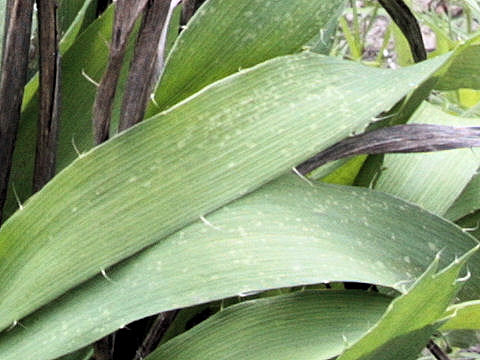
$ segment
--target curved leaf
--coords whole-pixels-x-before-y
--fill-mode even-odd
[[[391,106],[420,81],[427,78],[443,60],[424,63],[398,71],[373,69],[352,63],[308,53],[278,58],[215,83],[178,106],[134,127],[78,159],[29,200],[24,208],[13,215],[0,230],[0,329],[5,327],[102,270],[170,234],[203,215],[255,189],[321,150],[344,138],[353,131],[366,127],[374,115]],[[389,85],[397,78],[395,88]],[[28,303],[22,300],[28,293]]]
[[[461,194],[455,201],[445,214],[445,217],[452,220],[452,221],[457,220],[478,210],[480,210],[480,175],[477,173],[472,179],[466,187]]]
[[[196,327],[164,344],[146,358],[147,360],[214,359],[236,359],[255,360],[268,359],[277,360],[303,359],[307,360],[314,359],[319,360],[332,358],[342,352],[346,345],[345,341],[356,341],[374,323],[378,321],[391,299],[374,293],[354,291],[305,291],[292,294],[245,302],[228,308],[216,314]]]
[[[441,329],[442,331],[459,330],[480,330],[480,300],[473,300],[475,301],[466,302],[454,305],[448,308],[448,314],[451,318],[444,324],[442,325]]]
[[[413,202],[439,215],[443,215],[453,203],[470,181],[480,165],[480,153],[471,149],[458,149],[435,153],[415,154],[388,154],[384,156],[383,169],[378,177],[375,188]],[[408,123],[434,124],[456,126],[480,126],[480,119],[469,119],[451,115],[428,103],[424,103]]]
[[[85,283],[23,320],[20,326],[0,336],[0,357],[4,360],[16,360],[26,353],[34,354],[37,360],[53,358],[86,345],[134,320],[160,312],[225,298],[252,291],[332,281],[351,281],[373,283],[404,291],[426,268],[439,251],[443,249],[441,260],[444,265],[476,246],[477,241],[452,224],[421,209],[381,193],[361,188],[336,186],[319,183],[313,187],[296,176],[291,175],[280,179],[208,216],[207,223],[199,221],[174,234],[132,258],[107,270],[108,279],[100,275]],[[479,297],[480,291],[480,260],[477,256],[469,262],[469,267],[474,275],[461,296],[468,299]]]
[[[441,319],[447,306],[451,303],[457,291],[464,282],[457,281],[460,272],[468,259],[478,247],[464,255],[461,259],[456,260],[448,267],[437,273],[438,263],[438,257],[407,293],[395,299],[390,305],[387,311],[379,322],[369,330],[367,334],[343,353],[337,360],[374,360],[378,359],[393,360],[399,359],[412,360],[417,359],[419,353],[425,347],[433,332],[442,325]]]
[[[71,46],[79,35],[90,23],[94,21],[95,10],[93,5],[93,0],[77,0],[73,1],[69,0],[62,0],[59,11],[60,13],[59,17],[61,18],[62,38],[59,45],[61,53],[65,53]]]
[[[150,117],[188,97],[207,85],[236,72],[241,68],[247,68],[272,58],[297,52],[323,27],[327,25],[329,21],[345,4],[345,0],[313,1],[308,0],[272,1],[266,3],[262,0],[238,0],[234,1],[208,0],[197,12],[177,40],[168,58],[158,87],[155,93],[155,106],[150,106],[145,117]]]
[[[439,90],[455,90],[462,88],[480,89],[480,66],[477,60],[480,55],[480,36],[478,33],[463,44],[455,51],[455,55],[452,59],[447,71],[440,78],[435,87]]]
[[[368,329],[370,322],[377,322],[380,312],[385,309],[388,299],[373,293],[363,293],[339,291],[311,291],[246,302],[232,307],[215,315],[198,326],[161,346],[147,358],[148,360],[215,359],[329,359],[339,354],[351,342],[355,343],[339,359],[415,359],[430,337],[434,328],[439,326],[438,321],[443,314],[443,310],[452,299],[458,287],[455,280],[466,259],[451,266],[440,274],[434,274],[438,260],[416,283],[408,293],[394,300],[380,320],[372,329]],[[362,330],[369,333],[359,340]]]

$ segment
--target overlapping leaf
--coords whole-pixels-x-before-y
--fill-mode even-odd
[[[329,359],[339,354],[346,347],[346,341],[356,341],[374,323],[379,319],[389,303],[390,298],[372,293],[349,291],[305,291],[297,293],[270,298],[245,302],[231,307],[215,315],[198,326],[165,344],[145,359],[147,360],[214,359],[237,359],[254,360],[267,359],[276,360],[303,359],[308,360],[313,358],[318,360]]]
[[[441,319],[444,314],[446,308],[453,299],[456,293],[463,282],[457,280],[458,276],[466,261],[478,248],[476,248],[437,274],[438,257],[407,293],[394,300],[380,321],[361,339],[345,351],[338,359],[343,360],[356,360],[397,359],[414,360],[425,346],[434,331],[442,325]]]
[[[165,69],[155,94],[155,106],[151,105],[145,117],[151,116],[175,104],[198,91],[205,86],[228,75],[275,57],[295,53],[335,17],[345,4],[345,0],[315,1],[304,0],[288,1],[273,1],[266,3],[262,0],[242,0],[232,1],[210,0],[203,5],[191,20],[178,39],[167,61]]]
[[[259,62],[280,55],[296,51],[328,22],[331,16],[343,7],[344,0],[312,2],[304,0],[284,2],[276,2],[267,12],[252,12],[249,0],[227,2],[214,0],[212,5],[206,4],[210,10],[204,15],[199,15],[190,22],[189,27],[194,29],[200,25],[200,30],[209,23],[207,31],[196,31],[193,35],[193,39],[189,40],[191,29],[182,32],[185,40],[176,47],[180,57],[180,64],[167,65],[167,71],[177,78],[186,73],[183,60],[204,59],[208,55],[212,64],[207,73],[209,81],[202,83],[203,85]],[[62,109],[57,161],[57,170],[63,169],[77,157],[77,149],[83,153],[93,146],[92,136],[91,111],[97,88],[88,79],[99,82],[108,59],[108,42],[111,36],[113,17],[113,7],[111,7],[88,28],[73,45],[71,43],[84,13],[80,12],[77,19],[63,41],[61,50],[65,50],[72,45],[71,49],[64,54],[62,61]],[[32,140],[36,138],[37,101],[35,96],[38,83],[31,83],[26,89],[22,119],[17,139],[17,145],[11,177],[9,192],[5,211],[8,216],[18,207],[15,191],[22,202],[31,195],[31,181],[33,170],[33,157],[35,146]],[[229,47],[234,43],[218,29],[218,20],[223,19],[227,31],[239,30],[238,36],[242,35],[245,22],[239,22],[234,13],[243,14],[244,20],[255,23],[255,28],[260,27],[265,30],[276,28],[275,32],[249,41],[247,45],[256,47],[256,52],[251,52],[248,64],[239,56],[235,56]],[[113,108],[112,125],[112,136],[116,131],[123,91],[120,85]],[[227,64],[226,58],[230,58],[228,71],[218,72],[218,67],[214,63],[220,59],[222,64]],[[128,68],[124,67],[119,82],[124,85]],[[199,52],[196,56],[181,53],[192,49]],[[203,73],[208,69],[200,63],[195,69]],[[240,45],[236,44],[235,49],[244,51]],[[293,7],[301,10],[289,12]],[[217,49],[205,52],[204,48]],[[305,7],[297,6],[300,1]],[[178,31],[173,26],[171,31]],[[131,54],[131,49],[126,52]]]
[[[480,210],[480,175],[477,173],[472,179],[460,195],[448,210],[444,217],[453,220],[457,220],[478,210]]]
[[[291,175],[278,180],[208,216],[208,223],[198,222],[178,232],[138,255],[107,270],[108,279],[100,275],[73,290],[41,310],[22,320],[20,325],[0,337],[0,355],[3,359],[14,360],[26,353],[33,353],[36,359],[50,359],[86,345],[136,319],[160,312],[211,301],[252,291],[331,281],[352,281],[374,283],[404,291],[425,269],[438,252],[443,249],[441,261],[445,264],[478,244],[474,239],[455,226],[418,208],[383,194],[365,189],[319,184],[313,187],[297,176]],[[465,299],[475,299],[480,293],[480,277],[474,275],[461,295]],[[470,262],[469,267],[473,274],[480,273],[480,262],[477,255]]]
[[[161,346],[146,359],[150,360],[165,359],[171,360],[190,359],[289,359],[329,359],[336,356],[353,343],[339,359],[415,359],[420,350],[424,347],[434,329],[439,326],[445,308],[452,299],[458,287],[455,280],[466,259],[453,265],[439,274],[434,274],[438,263],[434,263],[408,292],[393,302],[378,323],[371,329],[367,329],[371,323],[376,322],[388,303],[388,299],[374,293],[338,292],[321,291],[303,292],[271,298],[251,301],[237,305],[217,314],[198,326]],[[362,334],[361,327],[367,335]]]
[[[80,158],[29,200],[25,207],[10,218],[0,230],[0,327],[5,327],[103,269],[129,256],[205,214],[267,182],[317,152],[366,126],[375,114],[391,106],[420,81],[429,77],[443,61],[436,60],[394,72],[371,68],[314,54],[305,53],[276,59],[214,84],[179,106],[128,131]],[[18,303],[28,293],[29,302]],[[397,79],[395,88],[390,86],[393,77]]]
[[[480,35],[477,33],[464,44],[460,45],[447,71],[440,78],[436,86],[437,90],[455,90],[462,88],[480,89],[480,66],[476,60],[480,55]]]
[[[93,144],[91,118],[91,110],[97,87],[89,81],[87,77],[99,81],[108,57],[108,46],[107,42],[110,36],[113,17],[113,8],[110,8],[85,31],[78,38],[72,46],[62,56],[62,108],[57,160],[57,169],[61,170],[73,161],[78,155],[75,148],[84,151],[91,148]],[[32,194],[31,186],[33,174],[33,165],[35,150],[36,126],[38,107],[38,79],[34,78],[26,87],[23,102],[23,107],[12,168],[9,192],[5,212],[9,215],[19,208],[14,193],[14,189],[22,202]]]
[[[473,177],[480,165],[480,155],[476,150],[468,149],[459,149],[435,153],[415,154],[393,154],[385,155],[383,169],[380,173],[375,188],[392,194],[416,203],[442,216],[454,202]],[[480,125],[480,120],[462,118],[448,114],[428,103],[424,103],[422,107],[416,112],[410,123],[435,124],[457,126],[476,126]]]
[[[447,331],[452,330],[480,330],[480,300],[473,300],[475,301],[466,302],[458,304],[451,306],[448,310],[448,315],[452,317],[446,323],[442,325],[441,330]]]

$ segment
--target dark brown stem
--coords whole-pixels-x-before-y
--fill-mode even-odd
[[[175,318],[179,310],[172,310],[174,311],[164,312],[159,314],[155,319],[141,345],[137,351],[135,356],[133,360],[142,360],[156,348],[167,330]]]
[[[302,174],[306,174],[323,165],[328,162],[352,156],[363,154],[405,153],[428,152],[461,148],[468,148],[480,146],[480,127],[455,127],[442,125],[424,124],[409,124],[405,125],[398,125],[379,129],[347,138],[326,149],[295,168]]]
[[[40,190],[55,174],[56,153],[58,134],[59,113],[60,99],[60,56],[58,50],[59,37],[57,15],[57,4],[55,0],[37,0],[39,32],[39,46],[40,100],[40,108],[38,122],[37,143],[34,172],[33,187],[34,192]]]
[[[416,63],[424,60],[428,57],[423,42],[423,38],[420,27],[415,17],[407,5],[401,0],[379,0],[379,2],[385,9],[400,29],[405,36],[410,46],[413,58]]]
[[[0,79],[0,221],[1,223],[3,212],[3,208],[6,198],[11,167],[20,117],[24,87],[26,82],[33,7],[33,0],[8,0],[7,5],[7,13],[4,40],[4,46]]]
[[[434,357],[438,360],[451,360],[436,343],[432,340],[430,340],[427,345],[427,348]]]
[[[194,14],[203,3],[206,0],[183,0],[182,3],[181,26],[185,26]]]
[[[93,356],[94,360],[113,360],[113,356],[115,344],[115,332],[101,339],[94,343],[94,352]]]
[[[138,0],[132,3],[130,0],[118,0],[116,4],[111,45],[108,64],[98,89],[93,109],[93,117],[94,139],[96,144],[100,144],[108,139],[111,119],[112,107],[121,70],[129,36],[133,29],[135,22],[143,11],[148,1],[149,0]]]
[[[195,11],[196,5],[196,0],[183,0],[182,3],[182,8],[181,19],[180,21],[182,26],[185,26],[189,20],[193,15]]]
[[[158,60],[163,60],[163,54],[158,54],[159,44],[160,44],[162,32],[168,24],[168,18],[171,0],[151,0],[146,9],[135,47],[134,53],[134,57],[131,64],[125,90],[119,124],[119,131],[122,131],[141,121],[143,118],[146,106],[149,99],[152,88],[156,80],[155,74],[158,70],[156,65]]]
[[[127,0],[117,0],[116,4],[108,64],[98,88],[93,108],[93,126],[94,140],[96,145],[108,140],[111,120],[112,108],[119,78],[128,42],[128,39],[134,27],[136,21],[146,7],[148,0],[138,0],[134,2]],[[115,333],[97,341],[94,345],[94,358],[97,360],[111,360],[113,357]]]

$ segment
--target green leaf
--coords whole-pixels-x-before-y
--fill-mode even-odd
[[[390,26],[392,30],[391,29],[395,43],[395,51],[397,55],[398,59],[397,60],[401,66],[408,66],[414,63],[413,57],[407,40],[405,36],[396,24],[392,23]]]
[[[329,183],[348,185],[352,185],[366,159],[367,155],[360,155],[348,160],[341,166],[333,171],[329,175],[322,177],[322,181]],[[313,171],[312,178],[318,178],[316,171]]]
[[[466,302],[450,306],[447,310],[448,310],[446,316],[452,317],[444,324],[443,324],[440,330],[444,331],[457,330],[480,330],[480,300],[476,300],[474,301]]]
[[[465,232],[467,232],[473,236],[480,240],[480,211],[476,211],[476,212],[470,215],[464,217],[456,222],[458,226],[462,227]]]
[[[477,60],[480,55],[480,36],[477,32],[477,35],[473,37],[464,44],[460,45],[451,61],[451,63],[446,72],[440,78],[436,85],[436,89],[441,90],[455,90],[462,88],[480,89],[480,66]]]
[[[180,105],[127,131],[82,156],[30,199],[25,206],[6,221],[0,231],[0,329],[5,327],[102,270],[168,235],[205,214],[251,191],[332,144],[368,125],[374,115],[390,107],[410,89],[430,75],[442,61],[427,62],[398,71],[373,69],[352,63],[308,53],[275,59],[215,83]],[[22,301],[28,293],[28,302]]]
[[[442,317],[446,308],[452,301],[462,282],[457,279],[468,258],[479,248],[477,247],[441,271],[436,273],[438,267],[439,257],[438,257],[407,293],[394,300],[380,321],[361,339],[350,347],[340,356],[337,360],[390,359],[416,359],[420,351],[424,348],[432,334],[444,321],[439,321]]]
[[[77,17],[78,13],[81,12],[83,7],[87,4],[91,3],[91,0],[60,0],[58,4],[58,10],[57,8],[59,26],[60,32],[61,37],[63,37],[64,33],[68,30]]]
[[[480,175],[477,173],[472,179],[466,187],[461,194],[455,201],[445,214],[445,217],[453,221],[457,220],[478,210],[480,210]]]
[[[349,48],[350,55],[353,60],[361,60],[363,53],[362,43],[359,42],[354,33],[351,29],[345,17],[341,17],[339,20],[339,24]]]
[[[313,187],[297,176],[290,175],[281,178],[209,215],[205,223],[198,221],[126,261],[106,270],[107,278],[99,275],[71,291],[21,321],[21,325],[0,336],[0,359],[5,360],[16,360],[26,353],[33,354],[36,360],[50,359],[84,346],[132,321],[155,313],[212,301],[254,291],[333,281],[353,281],[377,284],[405,292],[408,286],[423,273],[438,251],[443,249],[441,263],[446,264],[477,245],[477,241],[452,224],[419,208],[385,194],[361,188],[330,185],[319,183]],[[461,297],[468,299],[478,298],[480,293],[480,278],[474,276],[464,289]],[[480,260],[477,256],[469,262],[469,267],[474,274],[480,272]]]
[[[345,339],[356,340],[369,328],[370,324],[377,322],[388,305],[391,299],[378,294],[359,291],[305,291],[281,296],[244,302],[230,307],[216,314],[191,330],[167,342],[146,358],[147,360],[216,359],[238,359],[253,360],[270,359],[275,360],[306,359],[329,359],[339,354],[345,347]]]
[[[443,215],[453,203],[470,181],[480,165],[480,153],[467,149],[459,149],[432,153],[408,154],[389,154],[384,156],[383,168],[377,180],[375,188],[415,203],[439,215]],[[448,114],[437,107],[425,102],[417,111],[408,123],[414,123],[433,124],[459,126],[480,126],[480,119],[468,119]]]
[[[167,60],[155,97],[156,106],[150,106],[145,117],[150,117],[188,97],[207,85],[236,72],[275,57],[295,53],[323,27],[344,7],[345,0],[314,1],[306,0],[284,1],[273,1],[266,3],[262,0],[238,0],[234,1],[208,0],[198,11],[178,38]]]

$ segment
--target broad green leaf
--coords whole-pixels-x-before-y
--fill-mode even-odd
[[[443,215],[454,202],[473,177],[480,165],[480,152],[470,149],[459,149],[432,153],[406,154],[389,154],[384,156],[383,169],[378,178],[375,188],[413,202],[439,215]],[[417,123],[462,126],[480,126],[480,119],[468,119],[448,114],[433,105],[425,102],[417,111],[408,123]]]
[[[443,324],[440,330],[444,331],[455,330],[480,330],[480,300],[473,300],[475,301],[466,302],[454,305],[453,305],[446,310],[448,310],[446,315],[452,317],[444,324]]]
[[[155,106],[151,105],[145,117],[150,117],[188,97],[207,85],[236,72],[275,57],[294,53],[300,51],[303,45],[319,32],[344,6],[345,0],[314,1],[306,0],[272,1],[266,3],[262,0],[238,0],[234,1],[208,0],[198,11],[178,38],[168,58],[158,87],[155,93]]]
[[[346,345],[345,341],[356,341],[373,324],[377,322],[392,299],[373,293],[354,291],[304,291],[291,294],[246,302],[232,306],[216,314],[191,330],[167,342],[146,358],[148,360],[170,360],[239,359],[252,360],[329,359],[341,353]]]
[[[424,348],[434,331],[442,324],[441,319],[447,306],[451,303],[462,282],[457,279],[461,270],[470,256],[479,248],[477,247],[454,262],[445,269],[437,273],[439,256],[407,293],[394,300],[389,306],[387,311],[379,322],[369,330],[365,336],[346,350],[337,360],[345,360],[382,359],[384,360],[395,359],[413,360],[417,358],[420,352]]]
[[[374,69],[353,63],[308,53],[304,53],[273,60],[215,83],[178,106],[123,133],[82,156],[49,183],[43,190],[31,197],[25,206],[6,221],[0,231],[0,330],[102,270],[168,235],[205,214],[255,189],[311,156],[354,132],[365,128],[375,114],[390,107],[413,87],[431,74],[442,61],[427,62],[398,71]],[[28,295],[29,302],[21,301]]]
[[[476,174],[470,182],[448,210],[444,216],[452,221],[457,220],[478,210],[480,210],[480,175]]]
[[[480,66],[478,61],[477,61],[480,55],[480,36],[477,32],[477,34],[457,49],[448,69],[440,78],[436,86],[436,89],[441,90],[455,90],[462,88],[480,89]]]
[[[438,252],[443,249],[441,262],[445,264],[476,246],[477,241],[452,224],[421,209],[385,194],[361,188],[338,186],[319,183],[312,186],[293,174],[281,178],[207,216],[207,222],[198,221],[126,261],[106,270],[106,277],[99,275],[78,287],[21,321],[21,325],[0,336],[0,359],[5,360],[16,360],[26,353],[34,354],[36,360],[50,359],[84,346],[134,320],[160,312],[195,305],[254,291],[333,281],[352,281],[378,284],[404,292],[413,281],[421,275]],[[465,299],[478,299],[480,292],[480,278],[474,275],[461,295]],[[469,262],[469,267],[474,274],[480,273],[480,260],[477,256]]]

